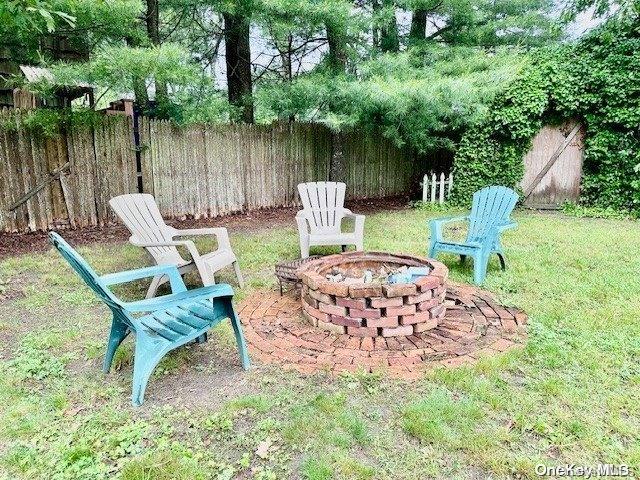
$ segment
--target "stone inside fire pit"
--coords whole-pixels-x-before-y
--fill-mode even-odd
[[[351,252],[319,258],[307,263],[296,272],[303,283],[301,299],[305,318],[314,325],[341,334],[363,337],[376,337],[407,336],[434,328],[445,314],[445,281],[449,272],[445,265],[432,259],[405,255],[379,252]]]

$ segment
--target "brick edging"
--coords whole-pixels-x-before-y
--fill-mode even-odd
[[[499,305],[489,293],[470,286],[447,284],[447,312],[436,328],[411,335],[392,337],[359,337],[322,330],[307,323],[302,317],[302,309],[300,300],[289,294],[281,297],[274,292],[259,292],[248,298],[238,306],[250,352],[254,360],[281,365],[307,374],[322,371],[337,373],[362,369],[369,371],[382,369],[395,376],[407,379],[418,378],[427,369],[436,366],[452,366],[475,363],[480,357],[494,355],[517,346],[526,338],[527,315],[518,309]]]

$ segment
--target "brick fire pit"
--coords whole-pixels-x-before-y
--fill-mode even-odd
[[[437,327],[439,320],[445,316],[445,281],[449,272],[445,265],[432,259],[405,255],[379,252],[350,252],[323,257],[305,264],[296,272],[303,283],[301,298],[304,318],[315,326],[337,333],[360,337],[388,337],[413,335]],[[426,267],[430,269],[428,275],[419,277],[410,283],[365,283],[361,281],[330,281],[326,276],[336,269],[347,271],[379,270],[382,266],[386,268],[411,267]]]

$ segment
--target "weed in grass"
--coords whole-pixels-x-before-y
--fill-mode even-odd
[[[362,462],[351,457],[346,456],[338,459],[336,463],[337,465],[337,469],[341,478],[347,478],[357,480],[369,480],[374,478],[375,474],[375,469],[368,465],[362,463]]]
[[[14,472],[22,474],[26,474],[29,472],[31,465],[36,464],[38,452],[34,447],[21,443],[17,443],[8,449],[8,450],[2,457],[2,463],[9,469]]]
[[[186,458],[180,454],[169,451],[150,453],[134,458],[125,464],[119,477],[120,480],[203,480],[210,478],[205,470],[193,458]]]
[[[282,427],[280,420],[269,417],[263,419],[257,420],[256,424],[255,429],[259,436],[265,436],[261,434],[273,434],[280,431]]]
[[[85,352],[85,357],[89,360],[94,360],[104,355],[106,351],[106,347],[105,346],[104,341],[87,341],[84,348]]]
[[[220,437],[227,435],[233,430],[234,425],[232,416],[227,412],[216,412],[206,417],[202,425],[204,429],[205,429]]]
[[[190,360],[192,353],[190,346],[185,346],[184,348],[173,350],[162,359],[154,371],[152,376],[156,377],[162,375],[166,375],[178,370],[182,367],[190,364]]]
[[[12,373],[21,379],[33,378],[31,379],[42,380],[49,378],[61,378],[65,372],[65,365],[68,360],[68,356],[64,359],[53,356],[49,351],[41,347],[41,341],[32,341],[38,336],[26,336],[17,352],[17,356],[7,364]]]
[[[344,372],[339,375],[344,380],[347,387],[353,389],[360,387],[368,394],[377,394],[381,386],[381,380],[383,376],[382,372],[379,371],[371,372],[366,371],[362,368],[360,368],[354,372]]]
[[[24,297],[18,300],[17,303],[22,307],[29,310],[38,310],[43,309],[51,303],[53,295],[49,290],[42,290],[33,285],[29,285],[24,291]]]
[[[315,458],[308,458],[303,463],[301,469],[302,476],[307,480],[330,480],[334,478],[332,468],[325,461]]]
[[[248,409],[252,410],[258,413],[265,413],[273,406],[274,402],[272,398],[268,398],[263,395],[249,395],[245,396],[239,397],[226,404],[226,409],[233,411]]]
[[[403,421],[403,428],[410,434],[424,442],[431,443],[444,444],[452,448],[462,448],[466,445],[461,440],[465,437],[470,437],[475,431],[484,415],[480,404],[465,398],[455,398],[449,391],[442,388],[437,388],[430,392],[425,398],[406,407],[402,413]]]
[[[564,214],[580,218],[592,218],[615,219],[627,219],[634,218],[634,214],[631,212],[627,212],[609,207],[590,207],[570,202],[565,202],[562,206],[562,210]]]

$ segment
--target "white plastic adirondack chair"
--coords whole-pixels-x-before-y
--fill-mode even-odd
[[[134,245],[145,248],[149,254],[158,265],[168,264],[176,266],[181,274],[197,269],[205,286],[215,284],[214,273],[228,265],[233,264],[240,288],[244,286],[243,278],[236,257],[231,248],[227,228],[206,228],[178,230],[166,224],[163,219],[153,196],[149,194],[126,194],[112,198],[109,203],[113,209],[125,224],[132,234],[129,240]],[[215,251],[202,255],[198,252],[192,240],[175,240],[176,237],[195,236],[214,235],[217,239],[218,247]],[[159,286],[169,279],[165,276],[155,276],[152,281],[147,294],[147,298],[154,297]],[[191,256],[193,260],[185,260],[176,247],[184,246]]]
[[[344,208],[344,202],[346,186],[344,183],[330,182],[310,182],[297,185],[304,208],[296,214],[300,241],[301,257],[306,259],[309,255],[309,248],[313,245],[340,245],[344,248],[348,245],[355,245],[356,250],[363,251],[363,235],[365,216],[353,214],[349,209]],[[342,218],[355,218],[355,228],[354,232],[343,233],[341,229]]]

